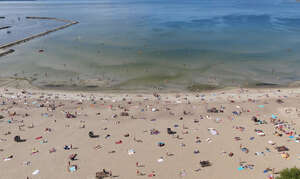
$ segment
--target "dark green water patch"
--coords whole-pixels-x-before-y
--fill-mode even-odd
[[[252,88],[270,88],[281,87],[284,85],[274,83],[258,82],[253,82],[255,83],[250,83],[246,85],[245,86],[245,87]]]
[[[102,90],[100,89],[102,88],[97,85],[85,85],[69,84],[52,84],[48,83],[50,84],[39,85],[38,87],[42,89],[51,90],[60,90],[77,91],[93,91]]]
[[[158,85],[162,85],[168,82],[172,81],[177,80],[181,77],[184,76],[180,73],[173,75],[155,74],[147,76],[139,77],[132,79],[128,80],[117,85],[114,87],[119,87],[121,88],[125,86],[132,86],[130,85],[137,86],[141,86]]]
[[[255,84],[255,86],[260,87],[274,87],[279,86],[279,84],[269,83],[259,83]]]
[[[213,90],[221,89],[222,88],[221,86],[206,84],[194,84],[187,86],[187,89],[192,92],[208,91]]]
[[[47,84],[42,86],[45,88],[65,88],[66,86],[67,85],[59,84]]]

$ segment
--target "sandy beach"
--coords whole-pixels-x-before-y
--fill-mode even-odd
[[[146,178],[191,178],[223,179],[234,178],[238,179],[269,178],[281,169],[298,165],[300,155],[298,151],[300,138],[297,133],[299,126],[299,109],[300,89],[296,88],[276,89],[238,89],[213,91],[200,93],[125,94],[115,93],[89,93],[7,89],[1,88],[0,109],[0,157],[1,178],[6,179],[22,178],[26,179],[69,178],[88,179],[96,178],[96,173],[105,170],[105,174],[110,177],[123,179]]]
[[[273,1],[269,0],[249,1],[220,0],[210,1],[189,0],[185,1],[133,0],[95,0],[89,1],[71,0],[67,1],[39,0],[0,0],[0,179],[144,179],[148,178],[165,179],[277,179],[283,169],[300,166],[300,80],[300,3],[293,1]],[[296,168],[290,173],[298,173]]]

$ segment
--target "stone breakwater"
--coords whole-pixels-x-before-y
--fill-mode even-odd
[[[0,57],[7,55],[14,52],[16,50],[12,49],[10,49],[8,50],[0,51]]]
[[[7,29],[12,27],[10,26],[3,26],[5,27],[0,27],[0,31],[1,30]]]
[[[47,20],[53,20],[67,23],[63,25],[53,29],[43,32],[27,37],[16,41],[5,44],[0,46],[0,49],[4,49],[10,47],[23,43],[28,42],[26,41],[32,40],[36,38],[44,36],[50,33],[55,32],[79,23],[78,21],[73,21],[62,19],[47,17],[26,17],[26,19],[30,19]]]

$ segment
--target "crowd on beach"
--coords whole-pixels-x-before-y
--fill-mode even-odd
[[[297,151],[300,139],[298,134],[300,113],[298,104],[300,89],[239,89],[198,93],[113,94],[43,91],[8,89],[0,89],[0,134],[1,178],[97,178],[199,178],[263,178],[274,179],[281,169],[295,166],[299,163],[300,155]]]

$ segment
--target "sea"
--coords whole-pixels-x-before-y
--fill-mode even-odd
[[[33,86],[44,89],[115,91],[196,91],[235,87],[267,87],[298,86],[300,78],[300,1],[294,0],[99,0],[89,1],[77,0],[47,1],[40,0],[36,1],[0,1],[0,15],[6,18],[0,18],[0,28],[4,26],[11,26],[11,28],[0,30],[0,46],[23,38],[61,26],[63,22],[52,20],[26,19],[27,16],[52,17],[80,22],[70,27],[24,43],[11,47],[15,52],[0,58],[0,78],[7,79],[26,80]]]

